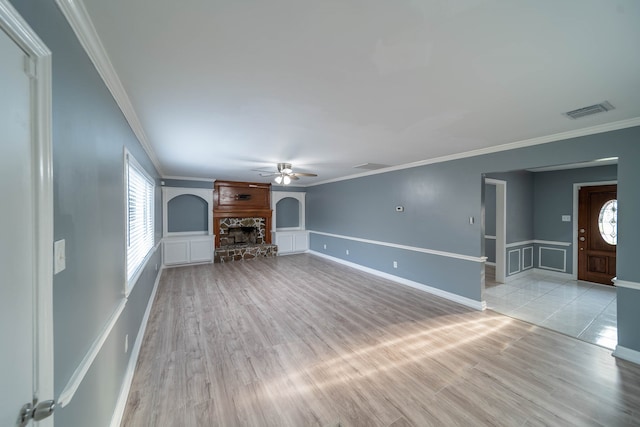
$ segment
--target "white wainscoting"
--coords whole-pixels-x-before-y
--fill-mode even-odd
[[[520,272],[521,270],[521,250],[519,249],[516,249],[508,251],[507,261],[508,269],[508,275],[512,275]],[[512,270],[512,259],[517,259],[517,262],[518,266],[516,271],[516,269]]]
[[[522,248],[522,270],[527,270],[533,267],[534,266],[533,247],[534,246],[532,246],[528,247]]]
[[[544,269],[561,272],[566,273],[566,254],[567,250],[562,248],[555,248],[543,246],[539,246],[539,253],[538,264],[539,268]],[[543,251],[558,251],[562,252],[563,256],[563,268],[561,269],[551,266],[543,264]]]

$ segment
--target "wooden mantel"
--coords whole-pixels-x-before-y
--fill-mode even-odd
[[[272,213],[270,201],[271,191],[271,184],[248,182],[224,181],[215,181],[214,188],[213,225],[215,237],[215,248],[220,247],[220,219],[225,218],[265,218],[266,231],[265,235],[266,243],[271,243],[271,227]]]

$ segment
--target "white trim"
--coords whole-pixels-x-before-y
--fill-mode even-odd
[[[68,22],[116,102],[144,150],[160,175],[162,175],[162,169],[158,158],[149,141],[127,93],[122,84],[93,24],[82,0],[56,0],[56,3]]]
[[[468,151],[461,153],[443,156],[386,168],[364,172],[343,177],[335,178],[306,185],[308,187],[325,184],[367,176],[432,164],[489,154],[559,141],[590,135],[623,129],[636,126],[640,126],[640,117],[633,118],[560,133],[524,140]]]
[[[618,185],[618,180],[609,180],[609,181],[573,183],[573,190],[573,242],[578,242],[579,198],[579,191],[581,187],[607,185]],[[577,280],[578,274],[578,245],[574,245],[572,253],[573,254],[572,267],[573,267],[572,274],[573,278]]]
[[[125,307],[127,302],[127,298],[122,298],[103,327],[69,380],[67,384],[61,393],[57,400],[57,406],[64,407],[70,402],[92,364],[99,353],[104,343],[109,336]]]
[[[135,370],[139,356],[141,347],[155,297],[162,273],[165,268],[161,268],[158,273],[142,320],[131,353],[120,391],[113,414],[110,425],[112,427],[119,427],[123,417]]]
[[[527,270],[533,268],[534,264],[533,250],[533,246],[528,246],[530,247],[526,247],[522,248],[522,270]],[[528,250],[530,250],[530,264],[526,267],[525,260],[526,256],[524,252]]]
[[[486,260],[485,265],[494,266],[495,268],[496,264],[495,262],[491,262],[487,261]]]
[[[533,272],[537,275],[547,276],[560,279],[569,280],[574,280],[574,277],[570,273],[555,271],[548,270],[540,268],[534,268],[527,271],[529,271],[533,270]]]
[[[213,189],[178,187],[162,187],[163,228],[163,237],[194,235],[213,235]],[[207,204],[208,219],[207,220],[207,231],[189,232],[168,232],[168,203],[174,198],[183,195],[190,195],[198,197],[204,200]]]
[[[513,242],[506,245],[507,248],[514,247],[530,245],[532,244],[549,245],[561,246],[566,247],[571,246],[571,242],[552,241],[535,239],[533,240],[521,241],[517,242]]]
[[[612,355],[617,358],[621,359],[640,365],[640,351],[635,350],[624,347],[620,345],[617,345]]]
[[[523,278],[528,277],[535,274],[535,269],[527,269],[529,270],[524,270],[519,272],[519,273],[511,275],[506,277],[505,282],[506,283],[510,283],[514,281],[519,280]]]
[[[636,290],[640,290],[640,283],[636,282],[627,281],[614,278],[613,281],[616,287],[632,289]]]
[[[272,224],[272,228],[271,233],[276,232],[290,230],[305,230],[306,206],[306,192],[272,191],[271,194]],[[277,203],[281,200],[287,198],[292,198],[298,201],[299,207],[299,227],[291,227],[276,229],[277,220]]]
[[[520,249],[516,249],[508,251],[507,262],[508,260],[508,275],[510,276],[514,274],[519,273],[521,270],[521,258],[520,260],[521,253]],[[511,270],[511,254],[513,253],[517,253],[518,265],[517,270]]]
[[[99,353],[104,343],[109,336],[121,314],[126,306],[128,299],[124,296],[107,321],[76,369],[58,398],[57,401],[58,406],[63,407],[67,405],[72,399],[74,395],[96,357]],[[140,273],[147,268],[147,264],[153,253],[154,255],[161,243],[161,239],[149,253],[143,262]],[[134,285],[139,277],[139,273],[135,278]]]
[[[468,261],[484,263],[487,259],[487,257],[477,257],[466,255],[429,249],[397,244],[354,237],[309,230],[309,234],[317,234],[342,239],[389,247],[412,251],[453,258],[460,259]]]
[[[51,52],[48,48],[17,11],[7,0],[0,0],[0,31],[4,30],[14,42],[18,44],[27,55],[35,64],[35,78],[31,79],[32,89],[31,113],[33,120],[32,131],[33,151],[32,149],[33,179],[35,193],[34,206],[36,227],[35,234],[35,268],[34,287],[35,291],[34,308],[36,313],[34,327],[37,331],[34,342],[36,347],[34,354],[34,391],[40,400],[54,399],[54,367],[53,298],[52,294],[53,274],[52,256],[53,232],[53,167],[52,144],[52,77]],[[51,427],[54,423],[54,416],[38,422],[39,427]]]
[[[496,236],[488,235],[483,236],[486,238],[484,239],[496,240]]]
[[[310,250],[310,254],[330,260],[379,277],[426,292],[477,310],[482,311],[486,309],[486,301],[478,301],[436,288],[377,270],[331,256]]]
[[[554,248],[543,246],[539,246],[539,251],[538,266],[540,269],[544,269],[548,270],[561,272],[566,273],[566,260],[567,250],[565,249]],[[560,269],[553,267],[542,265],[542,249],[550,251],[559,251],[563,252],[563,267],[564,268]]]
[[[496,224],[496,232],[495,257],[496,269],[495,278],[496,282],[501,283],[505,282],[506,278],[506,216],[507,194],[507,182],[503,180],[485,178],[485,184],[495,185],[496,189],[496,204],[495,208],[496,212],[496,216],[495,220]]]

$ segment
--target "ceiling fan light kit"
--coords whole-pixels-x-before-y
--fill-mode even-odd
[[[266,177],[269,176],[275,176],[274,180],[276,184],[289,185],[292,180],[299,180],[300,175],[301,176],[315,177],[318,174],[308,173],[297,173],[293,172],[292,165],[289,163],[277,163],[277,172],[269,173],[263,173],[259,175]]]

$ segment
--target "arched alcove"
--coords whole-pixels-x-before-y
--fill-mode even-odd
[[[163,201],[163,262],[165,266],[205,263],[213,263],[213,253],[214,249],[213,238],[213,189],[208,189],[173,187],[162,187]]]
[[[290,197],[284,197],[276,203],[275,211],[277,212],[276,221],[276,230],[289,229],[299,229],[300,225],[300,202],[298,199]]]
[[[167,227],[169,233],[176,232],[207,232],[208,228],[208,203],[201,197],[189,194],[184,194],[172,198],[167,204]]]
[[[163,187],[163,237],[190,234],[199,235],[212,235],[212,223],[213,219],[212,215],[213,193],[213,189],[186,188],[180,187]]]
[[[290,253],[296,253],[308,251],[308,233],[305,229],[305,199],[306,193],[300,192],[272,192],[271,199],[271,204],[273,212],[272,231],[272,239],[278,246],[278,254],[282,255]]]

